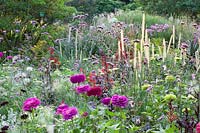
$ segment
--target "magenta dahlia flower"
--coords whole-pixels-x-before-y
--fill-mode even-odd
[[[116,94],[112,96],[111,102],[114,106],[122,108],[125,108],[128,104],[128,98],[125,96],[121,96]]]
[[[86,80],[86,76],[83,74],[74,74],[76,75],[72,75],[70,78],[70,81],[73,83],[80,83],[85,81]]]
[[[76,92],[79,94],[86,93],[90,88],[90,86],[88,85],[82,85],[84,86],[80,86],[76,87]]]
[[[63,110],[62,111],[62,115],[64,120],[66,120],[73,119],[78,113],[78,111],[76,107],[69,107]]]
[[[102,91],[101,87],[97,86],[96,87],[92,87],[87,91],[87,95],[90,96],[101,96],[102,92]]]
[[[199,133],[200,133],[200,121],[196,126],[196,132]]]
[[[35,97],[31,97],[31,98],[26,99],[23,104],[23,107],[22,107],[24,111],[32,111],[32,109],[34,109],[38,107],[41,103],[40,100]]]
[[[109,105],[111,102],[111,98],[110,97],[106,97],[102,99],[101,98],[101,103],[105,105]]]
[[[62,111],[68,108],[69,106],[63,102],[57,107],[56,112],[57,115],[62,114]]]
[[[2,52],[0,52],[0,57],[1,59],[4,55],[4,53]]]

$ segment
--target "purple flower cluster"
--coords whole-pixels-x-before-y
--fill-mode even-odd
[[[88,85],[84,85],[76,87],[76,92],[79,94],[86,93],[90,88],[90,86]]]
[[[86,76],[83,74],[74,74],[76,75],[72,75],[70,78],[70,81],[75,84],[76,83],[80,83],[85,81],[86,80]]]
[[[101,98],[101,103],[105,105],[110,105],[111,104],[115,106],[116,107],[125,108],[128,104],[128,98],[125,96],[123,96],[115,94],[115,95],[112,96],[112,98],[108,97],[106,97],[102,99]]]
[[[184,42],[182,44],[181,42],[181,47],[182,49],[186,49],[190,46],[186,43]]]
[[[26,99],[23,104],[23,107],[22,107],[24,111],[33,111],[31,110],[37,108],[40,104],[41,103],[40,100],[35,97],[31,97],[31,98]]]
[[[156,32],[159,32],[157,33],[162,32],[163,32],[169,28],[169,25],[167,24],[153,24],[155,25],[151,25],[147,30],[148,34],[149,32],[150,34],[151,35]]]
[[[56,113],[57,115],[61,114],[64,120],[66,120],[73,119],[78,113],[78,111],[76,107],[70,107],[66,104],[63,102],[57,107]]]
[[[200,39],[200,26],[199,24],[196,28],[196,31],[194,33],[194,44],[197,44],[198,43],[198,39]]]

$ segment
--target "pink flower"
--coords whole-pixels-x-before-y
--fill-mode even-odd
[[[80,83],[85,81],[86,80],[86,76],[83,74],[75,74],[77,75],[73,75],[70,77],[70,81],[73,83]]]
[[[187,43],[183,42],[182,44],[181,42],[181,48],[183,49],[187,49],[189,47]]]
[[[10,60],[14,57],[10,56],[7,56],[6,59],[8,60]]]
[[[128,98],[126,96],[122,96],[115,94],[114,96],[113,94],[111,101],[113,105],[117,107],[124,108],[128,105]]]
[[[23,104],[23,107],[22,107],[24,111],[33,111],[31,110],[37,108],[40,104],[41,103],[40,100],[35,97],[31,97],[31,98],[26,99]]]
[[[62,113],[63,119],[66,120],[73,119],[78,113],[78,111],[76,107],[69,107],[65,109],[62,111]]]
[[[199,133],[200,133],[200,121],[196,126],[196,132]]]
[[[90,89],[90,86],[88,85],[82,85],[84,86],[80,86],[76,87],[76,91],[78,94],[85,93]]]
[[[84,112],[81,116],[83,117],[87,117],[88,116],[88,112]]]
[[[63,102],[57,107],[56,112],[57,116],[58,114],[62,114],[62,111],[68,108],[68,105]]]
[[[110,97],[106,97],[102,99],[101,98],[101,103],[105,105],[109,105],[111,102],[111,98]]]
[[[97,86],[96,87],[92,87],[87,91],[87,95],[90,96],[101,96],[102,92],[102,91],[101,87]]]
[[[1,59],[4,55],[4,53],[2,52],[0,52],[0,57]]]

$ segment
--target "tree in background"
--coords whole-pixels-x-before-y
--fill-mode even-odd
[[[142,5],[144,10],[148,11],[150,13],[155,13],[159,15],[167,15],[168,17],[171,16],[171,15],[175,17],[180,16],[186,15],[196,19],[200,13],[200,1],[198,0],[138,0],[138,2]]]
[[[27,49],[35,45],[40,46],[41,42],[48,42],[44,44],[53,45],[53,40],[64,36],[65,30],[65,25],[60,24],[58,25],[52,25],[52,23],[58,20],[65,20],[71,16],[76,12],[75,8],[67,6],[68,5],[64,4],[70,0],[0,0],[0,42],[1,48],[0,46],[0,51],[5,50],[3,51],[10,50],[15,50],[18,48],[26,47]]]
[[[71,1],[66,3],[67,5],[75,7],[78,11],[84,13],[88,13],[90,17],[91,17],[98,14],[105,13],[113,12],[117,9],[129,9],[133,10],[137,8],[137,5],[135,1],[133,0],[71,0]]]
[[[1,12],[0,14],[1,18],[5,17],[6,18],[14,18],[18,17],[22,19],[38,19],[42,17],[44,17],[46,18],[48,22],[52,22],[57,19],[62,20],[64,19],[76,11],[75,8],[64,5],[66,4],[64,3],[69,1],[67,0],[1,0],[0,3],[0,8]]]

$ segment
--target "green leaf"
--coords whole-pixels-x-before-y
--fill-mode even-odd
[[[117,115],[115,113],[108,110],[106,110],[106,114],[113,117],[113,116]]]

